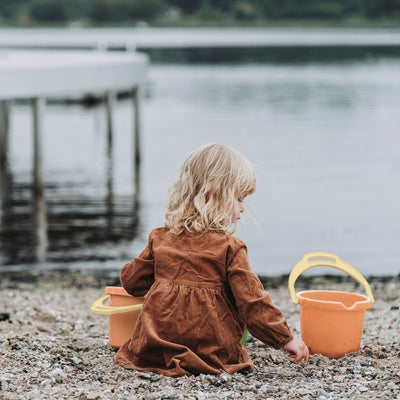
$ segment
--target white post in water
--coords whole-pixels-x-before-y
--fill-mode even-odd
[[[141,143],[140,120],[140,96],[141,92],[139,86],[134,88],[132,93],[134,113],[134,183],[135,195],[137,199],[140,191],[141,173]]]
[[[47,238],[47,224],[46,203],[44,193],[44,185],[42,159],[42,141],[43,119],[43,113],[45,105],[45,98],[32,98],[33,124],[33,185],[32,189],[33,201],[33,228],[35,244],[35,253],[37,261],[42,262],[45,260],[48,243]]]
[[[106,170],[107,180],[107,194],[106,201],[108,209],[109,215],[110,216],[112,215],[113,207],[113,143],[113,127],[114,123],[113,118],[113,111],[115,107],[116,95],[112,92],[108,92],[105,94],[106,102],[106,116],[107,138],[107,148],[106,152],[107,160]]]

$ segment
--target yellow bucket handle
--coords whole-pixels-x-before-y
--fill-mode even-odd
[[[311,252],[305,254],[301,260],[294,266],[290,274],[288,282],[288,286],[291,299],[294,304],[298,304],[298,298],[295,292],[294,285],[298,277],[305,271],[310,268],[321,266],[327,266],[332,267],[347,274],[361,284],[364,288],[368,297],[374,302],[374,298],[370,287],[368,283],[361,273],[352,266],[338,257],[337,255],[327,252]],[[311,259],[318,258],[315,260]]]
[[[110,297],[110,295],[106,295],[94,301],[90,309],[93,313],[105,315],[111,315],[121,313],[126,313],[128,312],[140,310],[142,308],[142,304],[138,304],[125,306],[108,306],[103,303],[108,300]]]

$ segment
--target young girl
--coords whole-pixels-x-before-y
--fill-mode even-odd
[[[219,374],[224,371],[230,374],[240,370],[253,370],[253,364],[241,342],[246,327],[252,335],[268,345],[288,351],[295,361],[308,360],[308,349],[302,341],[294,338],[281,312],[273,306],[258,277],[251,272],[245,243],[232,235],[242,212],[244,198],[255,191],[256,183],[255,173],[250,165],[238,152],[216,143],[200,147],[189,156],[181,167],[179,177],[170,191],[169,205],[167,210],[165,226],[152,231],[149,236],[148,245],[140,255],[121,269],[121,283],[130,295],[145,297],[143,307],[131,339],[120,348],[115,361],[126,368],[161,373],[173,377],[192,374]]]

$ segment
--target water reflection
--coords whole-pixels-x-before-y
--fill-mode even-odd
[[[96,260],[102,261],[113,258],[112,249],[113,244],[131,240],[137,233],[139,224],[140,202],[136,196],[114,196],[110,192],[102,198],[87,195],[78,196],[69,194],[75,190],[77,185],[73,183],[59,184],[51,183],[46,185],[45,191],[47,199],[47,226],[48,248],[43,248],[43,241],[38,241],[37,237],[44,232],[38,232],[33,217],[30,185],[21,183],[7,187],[12,190],[2,190],[2,198],[8,197],[7,202],[2,202],[2,217],[0,229],[0,253],[2,257],[2,264],[22,264],[40,261],[55,262],[91,261]],[[93,249],[99,245],[106,245],[111,251],[97,252]]]
[[[8,214],[9,216],[11,201],[11,197],[12,177],[9,169],[7,164],[0,165],[0,206],[1,226],[7,229],[7,225],[9,221]]]

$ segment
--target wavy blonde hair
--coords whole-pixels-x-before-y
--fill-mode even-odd
[[[196,149],[183,163],[176,181],[169,191],[169,203],[165,217],[165,226],[178,235],[185,230],[201,235],[211,230],[221,230],[228,234],[233,233],[237,227],[237,223],[231,221],[231,215],[238,198],[243,198],[255,191],[256,187],[256,178],[254,170],[247,160],[238,152],[228,147],[218,144],[207,144]]]

